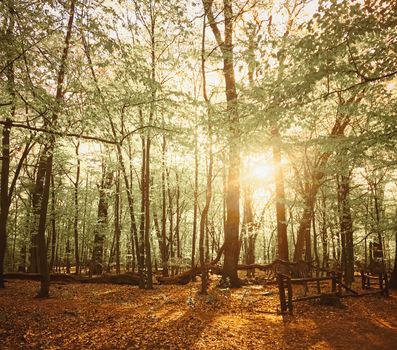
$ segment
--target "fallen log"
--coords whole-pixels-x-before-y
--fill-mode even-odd
[[[37,273],[28,273],[18,272],[14,272],[12,273],[6,273],[3,275],[5,280],[6,279],[16,279],[25,280],[40,281],[41,279],[41,274]],[[55,274],[51,274],[50,277],[50,282],[54,282],[78,283],[79,279],[75,276],[64,274],[57,273]]]
[[[139,275],[136,273],[124,273],[120,274],[106,274],[99,276],[95,277],[87,278],[82,277],[80,280],[81,283],[100,283],[107,284],[130,285],[139,285]]]
[[[126,273],[114,275],[112,274],[105,274],[101,276],[91,277],[78,276],[65,274],[50,274],[50,282],[78,283],[100,283],[109,284],[132,285],[139,285],[139,275],[135,273]],[[4,274],[4,279],[17,279],[24,280],[41,281],[41,274],[37,273],[22,273],[16,272],[14,273],[8,273]]]
[[[157,280],[160,284],[169,285],[174,284],[183,285],[187,284],[191,281],[192,277],[192,276],[196,276],[200,274],[200,269],[197,267],[194,268],[177,275],[167,277],[161,276],[156,276]]]
[[[157,280],[160,284],[168,284],[166,285],[175,284],[184,285],[190,282],[192,278],[201,274],[201,269],[197,264],[195,267],[177,275],[167,277],[161,276],[156,276]],[[220,248],[218,252],[216,257],[211,262],[206,265],[207,271],[212,269],[218,263],[221,258],[224,251],[224,243]]]
[[[275,259],[272,263],[266,264],[239,264],[237,267],[238,270],[248,270],[257,269],[262,271],[271,273],[271,277],[266,280],[275,280],[276,273],[280,272],[292,276],[299,276],[306,275],[308,268],[308,263],[304,262],[290,262],[279,259]],[[193,276],[198,276],[201,272],[200,268],[197,266],[193,269],[191,269],[180,274],[168,277],[158,276],[157,279],[160,284],[187,284]],[[217,264],[219,261],[223,252],[224,247],[222,245],[215,259],[206,265],[207,271],[213,274],[219,275],[223,275],[223,268]]]

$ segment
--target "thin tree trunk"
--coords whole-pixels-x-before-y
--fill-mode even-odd
[[[146,289],[153,289],[152,272],[151,249],[150,238],[151,231],[150,218],[150,150],[151,142],[148,136],[146,140],[146,144],[145,179],[144,183],[145,189],[145,223],[145,245],[146,261],[145,259],[147,272]]]
[[[85,191],[84,200],[84,205],[82,223],[83,221],[82,228],[82,233],[81,252],[81,256],[83,263],[83,265],[86,272],[87,267],[87,263],[86,244],[86,231],[87,213],[88,193],[89,172],[87,172],[86,177]]]
[[[328,250],[329,250],[328,246],[329,246],[328,242],[327,227],[326,203],[326,201],[325,194],[323,194],[322,199],[322,206],[321,211],[322,217],[321,230],[322,250],[323,257],[322,262],[322,268],[324,269],[328,269],[329,267],[329,254]]]
[[[353,237],[352,218],[351,213],[349,196],[350,188],[350,180],[349,175],[340,176],[340,181],[338,181],[338,193],[340,213],[340,225],[342,241],[342,267],[343,267],[345,283],[350,286],[354,280],[354,262],[353,241]]]
[[[173,265],[174,263],[174,259],[175,255],[174,248],[174,231],[173,210],[173,199],[170,186],[171,186],[170,181],[170,177],[169,170],[167,167],[166,170],[167,189],[168,197],[168,203],[169,225],[169,252],[172,263]],[[175,274],[174,273],[174,268],[172,264],[171,268],[171,275]]]
[[[15,205],[14,224],[14,235],[13,239],[12,256],[12,263],[11,268],[12,266],[12,271],[15,271],[15,260],[16,244],[18,233],[18,218],[19,214],[18,209],[19,209],[18,202],[18,196],[15,201]]]
[[[397,218],[395,218],[395,245],[396,249],[395,250],[395,254],[394,265],[393,270],[390,277],[389,286],[392,288],[397,289]],[[396,217],[397,215],[397,210],[396,212]]]
[[[197,131],[198,126],[197,115],[196,116],[196,123],[194,142],[195,169],[194,182],[194,192],[193,215],[193,222],[192,245],[191,265],[192,275],[192,281],[196,281],[196,274],[193,272],[195,267],[196,242],[197,236],[197,228],[198,206],[198,170],[199,166],[198,151],[198,129]]]
[[[55,253],[57,239],[56,228],[56,201],[55,190],[54,177],[52,174],[51,179],[51,231],[52,235],[51,244],[51,254],[49,266],[49,270],[52,271],[54,265]]]
[[[162,204],[161,230],[162,244],[162,274],[165,278],[169,276],[168,265],[169,250],[168,248],[171,244],[167,244],[166,226],[167,218],[167,208],[166,185],[166,140],[165,135],[163,135],[162,142],[162,165],[161,182]]]
[[[176,180],[176,219],[175,232],[176,242],[177,256],[179,263],[182,256],[181,255],[181,249],[180,228],[181,209],[180,200],[180,189],[179,176],[178,171],[175,172]]]
[[[213,163],[212,140],[212,126],[210,104],[206,89],[205,55],[205,29],[206,25],[204,16],[203,23],[202,45],[201,56],[201,63],[203,87],[203,96],[206,103],[208,120],[207,119],[208,145],[208,168],[206,190],[206,201],[203,210],[201,214],[199,232],[199,251],[201,271],[201,294],[207,294],[208,282],[208,275],[206,261],[206,251],[208,252],[208,234],[207,237],[207,248],[206,250],[205,238],[205,231],[207,224],[208,213],[212,197],[212,181]]]
[[[9,209],[9,198],[8,187],[9,175],[10,153],[9,148],[10,128],[8,124],[3,127],[2,138],[2,165],[1,174],[0,197],[0,289],[5,287],[3,278],[4,268],[4,261],[7,244],[7,225]]]
[[[120,237],[121,233],[120,214],[120,175],[119,170],[116,174],[115,189],[116,190],[115,197],[115,211],[114,215],[115,221],[115,247],[116,273],[120,275]]]
[[[244,260],[247,265],[254,264],[255,260],[255,242],[256,238],[253,230],[254,226],[253,218],[252,203],[252,188],[250,184],[246,184],[244,190],[244,200],[243,223],[243,235],[245,239],[245,255]],[[254,277],[254,270],[247,270],[247,277]]]
[[[75,264],[76,269],[75,273],[77,276],[80,272],[79,248],[79,236],[78,232],[79,210],[79,198],[78,200],[79,193],[80,171],[80,165],[79,152],[80,142],[78,141],[75,148],[75,152],[77,159],[76,177],[74,184],[74,204],[75,208],[74,215],[74,242]]]
[[[145,138],[142,134],[141,139],[142,153],[141,176],[141,181],[140,185],[141,195],[140,219],[140,237],[139,235],[140,244],[138,248],[139,252],[139,258],[141,261],[142,268],[144,266],[145,248],[145,213],[146,203],[145,205],[146,197],[146,184],[145,186],[146,179],[145,175],[146,171],[146,143]],[[143,117],[142,110],[140,110],[141,123],[143,126]],[[145,286],[143,284],[142,288]]]
[[[286,213],[285,204],[284,177],[281,162],[281,149],[280,145],[281,139],[277,128],[273,132],[273,141],[272,143],[273,159],[275,170],[276,203],[277,232],[278,242],[278,258],[287,261],[289,260],[288,240],[287,231]]]
[[[316,264],[317,268],[318,266],[319,268],[320,264],[318,249],[318,236],[316,226],[316,216],[314,212],[312,220],[313,234],[313,247],[314,257]]]
[[[51,179],[53,162],[53,154],[52,156],[53,149],[49,149],[49,157],[45,161],[45,180],[44,184],[43,193],[41,197],[41,201],[39,221],[37,237],[39,258],[38,259],[39,272],[41,275],[41,280],[40,289],[36,297],[43,298],[49,297],[50,279],[49,269],[47,257],[47,248],[45,242],[45,232],[46,220],[49,197],[49,191]]]

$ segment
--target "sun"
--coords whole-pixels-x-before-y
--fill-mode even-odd
[[[267,164],[260,164],[258,165],[257,165],[250,171],[253,178],[259,180],[268,179],[273,176],[273,167]]]
[[[242,176],[242,181],[248,183],[253,182],[258,183],[273,181],[274,177],[274,169],[273,165],[270,160],[266,156],[262,155],[250,155],[245,158],[243,163]]]

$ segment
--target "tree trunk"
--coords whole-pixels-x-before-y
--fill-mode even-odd
[[[115,193],[115,210],[114,214],[115,230],[115,247],[116,273],[120,275],[120,240],[121,230],[120,215],[121,215],[120,211],[121,207],[120,202],[120,175],[119,170],[116,174],[115,187],[116,192]]]
[[[76,179],[75,177],[74,188],[74,242],[75,264],[75,269],[76,267],[75,273],[77,276],[80,272],[79,247],[78,220],[79,222],[79,202],[78,197],[79,193],[80,171],[80,166],[79,151],[80,143],[79,140],[75,148],[75,153],[77,158]]]
[[[396,246],[395,252],[394,267],[390,277],[389,286],[392,288],[397,289],[397,226],[395,229],[395,248]]]
[[[103,165],[102,175],[102,179],[99,191],[98,213],[97,218],[97,223],[94,229],[94,240],[91,263],[90,271],[90,275],[99,275],[103,273],[103,251],[104,247],[105,235],[108,223],[108,190],[111,188],[113,179],[113,173],[105,168]]]
[[[209,21],[210,26],[217,42],[221,50],[223,59],[223,73],[225,81],[225,92],[227,104],[227,113],[229,121],[228,149],[229,153],[226,202],[226,215],[224,264],[222,280],[226,281],[229,280],[231,287],[239,287],[240,283],[237,273],[237,268],[240,250],[239,231],[240,209],[239,210],[240,192],[240,159],[239,136],[239,123],[237,107],[237,94],[234,69],[233,38],[233,25],[237,19],[233,16],[232,1],[228,0],[223,0],[224,28],[224,41],[218,27],[217,21],[212,10],[213,0],[203,0],[205,13]]]
[[[168,168],[165,169],[167,184],[168,204],[169,226],[169,255],[171,259],[172,263],[171,268],[171,275],[175,274],[174,273],[174,266],[173,268],[175,254],[174,249],[174,232],[173,211],[173,198],[172,194],[171,189],[169,170]]]
[[[212,140],[212,132],[210,102],[207,93],[206,79],[205,62],[205,34],[206,22],[204,16],[203,23],[202,43],[201,52],[201,65],[203,96],[206,103],[208,119],[207,121],[208,153],[208,168],[206,188],[206,201],[203,210],[201,214],[199,230],[199,252],[201,276],[201,294],[207,294],[208,284],[208,274],[206,262],[206,255],[205,232],[207,224],[208,213],[212,197],[212,181],[213,163]],[[207,252],[208,250],[208,243],[207,245]]]
[[[167,239],[166,229],[167,217],[167,207],[166,184],[166,140],[165,135],[163,135],[162,142],[162,163],[161,184],[162,206],[161,228],[162,246],[162,252],[161,250],[162,258],[162,274],[165,278],[169,276],[168,265],[169,252],[168,248]]]
[[[57,236],[56,231],[56,203],[55,190],[54,181],[54,177],[52,174],[51,179],[51,231],[52,235],[51,242],[51,251],[49,267],[50,273],[52,270],[54,265]]]
[[[88,219],[87,217],[87,213],[88,193],[89,173],[88,171],[86,174],[86,179],[84,201],[84,205],[82,223],[83,221],[82,228],[82,232],[81,253],[81,257],[85,271],[86,273],[88,264],[87,263],[88,258],[87,257],[87,252],[86,245],[87,247],[86,240],[86,229],[87,225],[86,223]]]
[[[49,154],[47,159],[44,159],[45,169],[45,179],[44,186],[41,198],[40,212],[38,229],[37,233],[38,251],[39,256],[38,261],[39,272],[41,276],[41,280],[40,289],[36,297],[45,298],[49,297],[50,279],[49,269],[47,257],[47,249],[45,241],[45,236],[46,220],[49,197],[50,182],[51,180],[53,161],[53,148],[50,148],[48,154]]]
[[[340,226],[342,241],[342,265],[344,273],[344,279],[346,284],[350,286],[354,280],[354,263],[353,240],[353,235],[352,218],[351,213],[349,196],[350,188],[350,180],[349,176],[342,175],[338,184],[338,194],[340,213]]]
[[[196,123],[194,143],[195,170],[194,181],[194,192],[193,215],[193,224],[192,243],[191,266],[191,271],[193,271],[195,267],[196,241],[197,237],[197,228],[198,206],[198,171],[199,166],[198,149],[198,133],[197,129],[198,127],[197,114],[196,116]],[[196,274],[192,272],[192,281],[196,281]]]
[[[9,116],[6,117],[6,122],[3,127],[2,134],[2,163],[0,185],[0,288],[5,288],[3,279],[5,254],[7,247],[7,225],[10,203],[11,199],[8,186],[9,182],[10,154],[10,132],[12,120],[15,115],[15,92],[14,67],[12,59],[13,55],[10,51],[12,49],[14,32],[14,26],[15,22],[14,17],[14,4],[13,0],[9,0],[7,4],[9,11],[9,20],[6,32],[6,41],[7,45],[6,50],[7,64],[8,68],[6,69],[7,85],[7,89],[11,99],[11,106]]]
[[[318,185],[314,186],[312,185],[306,196],[305,201],[305,205],[304,209],[298,230],[297,237],[294,254],[294,261],[297,262],[303,259],[304,247],[308,237],[310,238],[310,227],[312,220],[312,216],[316,193],[317,195]]]
[[[321,232],[322,252],[323,256],[322,257],[322,268],[324,269],[328,269],[329,267],[329,247],[327,229],[327,224],[326,205],[326,201],[325,194],[323,194],[322,197],[322,201],[321,216],[322,220],[321,225]]]
[[[255,263],[255,242],[256,238],[253,230],[254,228],[253,216],[252,205],[252,189],[251,185],[247,184],[244,188],[244,200],[243,223],[243,232],[242,236],[244,237],[245,252],[244,256],[245,264],[249,265]],[[254,277],[254,270],[247,270],[247,277]]]
[[[54,144],[55,144],[54,135],[51,135],[42,153],[39,163],[39,167],[42,170],[38,172],[35,191],[38,201],[36,204],[36,215],[39,214],[37,233],[38,257],[38,265],[40,274],[42,275],[41,286],[37,296],[40,297],[49,297],[49,281],[50,283],[47,255],[47,250],[45,242],[45,237],[46,219],[49,196],[50,181],[52,173]],[[56,108],[49,123],[53,124],[57,121],[59,111],[57,110],[64,97],[63,87],[66,70],[67,57],[69,50],[75,12],[75,0],[71,0],[69,12],[69,16],[62,57],[61,58],[60,67],[57,78],[57,88],[55,97],[57,104]]]
[[[321,266],[320,265],[320,262],[318,250],[318,236],[316,226],[316,216],[314,212],[313,214],[312,222],[313,234],[313,245],[314,259],[317,267]]]
[[[145,193],[145,234],[144,238],[146,258],[145,263],[146,261],[146,269],[147,273],[146,288],[151,289],[153,288],[152,275],[151,247],[150,240],[151,229],[150,220],[150,150],[151,142],[149,136],[146,139],[146,144],[145,179],[144,184],[145,190],[144,195]]]
[[[138,252],[139,250],[139,259],[141,262],[142,269],[144,267],[145,247],[145,213],[146,203],[145,205],[146,197],[146,187],[145,183],[146,179],[145,175],[146,171],[146,143],[145,138],[142,134],[141,139],[142,154],[141,175],[141,180],[140,184],[141,198],[140,214],[139,241]],[[143,279],[142,284],[139,288],[145,288],[145,283],[143,273],[143,269],[141,275]],[[143,117],[142,110],[140,110],[141,125],[143,125]]]
[[[3,128],[2,137],[2,165],[1,174],[0,197],[0,288],[4,288],[4,282],[3,278],[4,268],[4,261],[7,244],[7,225],[9,209],[9,199],[10,201],[8,190],[9,173],[10,155],[9,147],[10,129],[9,125],[5,125]]]
[[[285,206],[284,176],[281,161],[281,150],[280,145],[281,139],[277,128],[273,132],[273,139],[272,146],[273,156],[273,160],[275,168],[275,179],[276,201],[277,234],[278,244],[278,258],[285,261],[289,260],[288,240],[287,231],[286,211]]]
[[[305,236],[310,227],[311,220],[317,193],[321,185],[321,181],[326,175],[325,168],[333,152],[328,151],[321,153],[316,162],[311,176],[309,185],[305,197],[305,204],[304,211],[302,215],[298,232],[297,241],[294,253],[294,262],[301,260],[303,255]],[[341,113],[336,116],[335,122],[329,136],[330,140],[332,138],[343,136],[346,128],[350,122],[350,116]],[[347,107],[351,105],[359,103],[363,97],[363,93],[359,93],[354,95],[347,100],[339,103],[339,107]]]
[[[176,180],[176,223],[175,228],[176,248],[178,261],[178,265],[180,262],[182,257],[181,254],[181,249],[180,228],[180,219],[181,215],[180,194],[180,189],[179,176],[178,171],[175,172]]]

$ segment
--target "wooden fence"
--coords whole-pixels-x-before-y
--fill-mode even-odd
[[[375,276],[369,274],[364,271],[361,271],[361,282],[362,292],[358,292],[342,283],[342,273],[332,271],[329,276],[321,277],[290,278],[290,276],[280,273],[277,274],[277,281],[279,292],[280,305],[281,313],[284,314],[288,310],[290,314],[292,314],[293,308],[293,303],[296,302],[322,298],[323,295],[334,296],[341,298],[349,296],[355,296],[357,297],[367,295],[380,293],[382,295],[389,296],[389,291],[387,274],[381,273]],[[293,285],[306,285],[310,282],[316,282],[317,290],[317,294],[297,297],[294,298],[293,293]],[[331,281],[331,293],[321,293],[321,281]],[[342,289],[343,289],[351,294],[343,294]]]
[[[277,280],[279,291],[280,304],[281,308],[281,313],[284,313],[288,310],[292,315],[293,307],[293,303],[296,302],[310,300],[319,298],[323,295],[321,292],[321,287],[320,282],[325,281],[331,281],[331,286],[332,294],[340,297],[342,293],[341,273],[333,273],[332,275],[323,277],[292,278],[290,276],[278,273]],[[317,294],[294,298],[292,285],[307,285],[308,282],[316,282],[317,288]]]

